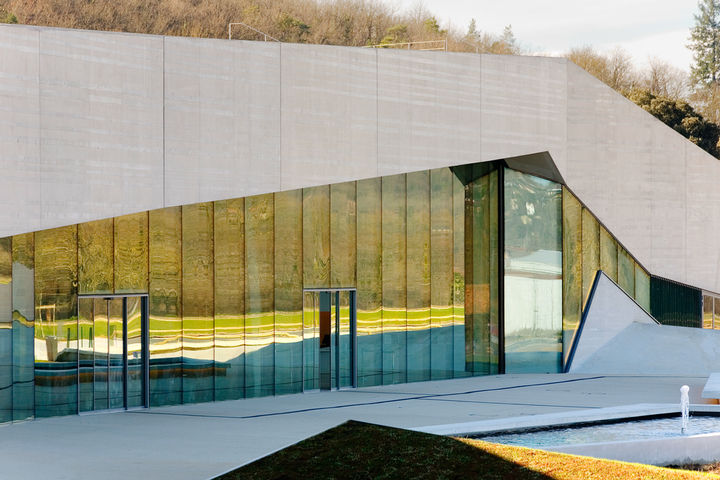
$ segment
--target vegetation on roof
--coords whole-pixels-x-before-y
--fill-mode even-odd
[[[495,444],[475,440],[457,439],[353,421],[350,421],[219,477],[220,480],[259,479],[441,479],[463,478],[472,479],[589,479],[696,479],[719,478],[709,474],[561,454]]]

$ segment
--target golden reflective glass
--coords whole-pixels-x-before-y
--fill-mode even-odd
[[[77,225],[41,231],[35,234],[35,339],[35,397],[36,417],[71,414],[77,412],[77,293],[78,289],[77,236]]]
[[[328,185],[303,189],[303,275],[305,288],[330,287],[330,189]]]
[[[634,266],[635,264],[633,259],[625,249],[619,246],[618,249],[618,284],[626,293],[632,297],[635,295],[634,287],[635,271]]]
[[[78,266],[79,294],[100,294],[113,292],[113,218],[79,224],[77,227],[78,231]]]
[[[713,328],[716,329],[720,329],[720,298],[718,297],[714,297],[714,311]]]
[[[183,403],[193,403],[213,400],[214,396],[214,286],[213,225],[214,219],[212,202],[182,206],[182,317],[183,335],[182,339],[183,353]]]
[[[12,239],[9,237],[0,239],[0,423],[12,421],[13,417],[13,366],[12,343]]]
[[[406,246],[407,262],[407,336],[407,381],[424,381],[430,379],[430,309],[431,305],[430,218],[430,171],[421,171],[407,174],[407,242]]]
[[[356,287],[356,266],[357,262],[356,247],[356,182],[347,182],[330,186],[330,222],[331,286],[338,287]]]
[[[639,264],[635,263],[635,299],[639,305],[643,307],[646,311],[650,312],[650,279],[649,275]]]
[[[407,271],[406,266],[406,175],[401,175],[382,177],[382,282],[383,300],[382,304],[383,344],[383,384],[401,383],[406,380],[407,341],[406,330]]]
[[[357,291],[358,379],[359,386],[382,385],[382,319],[381,312],[382,302],[381,197],[381,178],[357,181]]]
[[[582,286],[583,304],[587,298],[597,271],[600,267],[600,228],[599,224],[591,212],[587,209],[583,207],[582,212]]]
[[[182,313],[181,299],[182,279],[182,216],[180,207],[169,207],[164,209],[149,211],[149,333],[151,406],[182,403],[182,398]]]
[[[274,217],[275,221],[275,258],[274,262],[275,322],[275,394],[302,392],[303,387],[302,383],[303,329],[303,280],[301,259],[303,246],[302,229],[302,215],[303,199],[301,190],[275,193]]]
[[[115,293],[146,293],[148,289],[148,212],[140,213],[116,217],[114,223]]]
[[[713,329],[713,296],[703,295],[703,317],[702,328],[707,329]]]
[[[614,281],[618,283],[618,247],[615,240],[604,227],[600,226],[600,267],[606,275]]]
[[[430,171],[430,258],[431,328],[430,332],[431,364],[431,379],[453,378],[453,216],[452,173],[447,167]]]
[[[563,361],[565,365],[569,354],[572,341],[579,325],[583,298],[583,256],[582,229],[583,223],[582,206],[578,199],[563,187],[563,198],[562,202],[563,214]]]
[[[246,396],[250,397],[270,395],[274,394],[274,211],[274,198],[272,193],[245,198],[245,252],[246,256],[245,285],[246,318],[245,323],[246,353],[245,374]]]
[[[94,400],[93,398],[94,386],[94,298],[83,297],[78,298],[78,333],[79,375],[79,412],[90,411],[94,409]]]
[[[12,240],[12,270],[13,274],[12,293],[13,344],[12,348],[13,368],[13,420],[21,420],[31,418],[34,414],[34,331],[35,306],[34,289],[34,259],[35,253],[33,232],[14,236]]]
[[[215,274],[214,278],[215,286],[215,400],[235,399],[244,397],[245,309],[245,243],[244,239],[245,223],[244,198],[231,200],[217,201],[214,208],[215,222],[214,232]]]
[[[465,185],[459,171],[453,168],[452,173],[453,243],[453,336],[453,359],[454,377],[462,377],[470,374],[466,366],[465,311],[466,300],[465,295],[466,281],[465,258]]]

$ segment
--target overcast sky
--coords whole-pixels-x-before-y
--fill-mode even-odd
[[[495,34],[501,33],[505,25],[511,24],[513,31],[521,46],[533,53],[560,54],[574,47],[590,45],[603,52],[619,46],[627,51],[639,67],[645,65],[650,56],[662,59],[688,72],[692,56],[691,52],[685,47],[697,8],[696,0],[515,0],[422,0],[426,9],[435,14],[444,28],[450,22],[465,31],[471,19],[475,18],[479,30]],[[393,0],[399,9],[404,9],[416,4],[416,0]]]

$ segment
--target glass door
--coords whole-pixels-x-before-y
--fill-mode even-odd
[[[314,289],[304,291],[303,334],[303,380],[304,390],[329,390],[356,386],[356,291],[352,289],[338,289],[318,290]]]
[[[139,407],[147,406],[147,342],[144,336],[147,329],[147,296],[119,297],[81,296],[78,300],[78,317],[79,349],[78,362],[79,374],[78,403],[80,412]]]

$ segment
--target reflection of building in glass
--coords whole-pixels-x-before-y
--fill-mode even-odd
[[[0,26],[1,100],[11,107],[0,110],[3,164],[0,237],[0,422],[89,411],[256,397],[314,390],[390,384],[516,372],[562,372],[566,367],[594,279],[601,270],[662,324],[720,327],[719,262],[705,260],[720,251],[710,240],[720,222],[694,214],[720,182],[719,163],[563,59],[406,52],[272,43],[232,42],[5,26]]]
[[[572,245],[576,218],[597,235],[602,227],[561,184],[504,167],[500,162],[437,169],[236,199],[174,207],[2,239],[4,269],[35,291],[34,324],[15,310],[16,323],[6,330],[21,339],[34,335],[34,348],[25,348],[21,362],[34,364],[34,390],[17,385],[17,415],[47,416],[94,410],[207,401],[299,392],[310,389],[376,385],[451,378],[502,372],[562,372],[563,338],[571,338],[577,322],[567,307],[580,305],[581,277],[566,281],[563,299],[563,247],[579,249],[580,255],[566,251],[568,272],[582,270],[585,257],[595,256],[587,275],[599,268],[599,249],[587,255],[584,245]],[[604,241],[612,250],[612,265],[624,265],[613,278],[648,309],[649,285],[645,271],[607,233]],[[498,304],[502,274],[504,307]],[[630,271],[630,281],[617,276]]]

